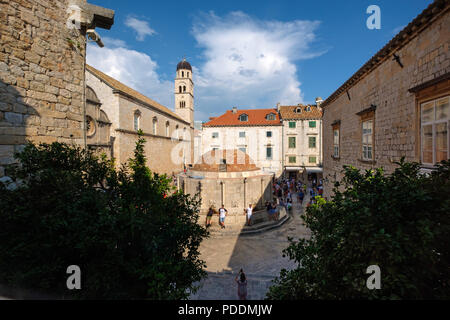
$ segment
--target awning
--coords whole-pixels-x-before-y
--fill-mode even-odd
[[[306,167],[306,171],[309,173],[323,173],[323,168],[317,167]]]
[[[299,171],[303,169],[303,167],[285,167],[285,170],[288,171]]]

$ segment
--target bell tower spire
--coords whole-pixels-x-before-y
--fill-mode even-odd
[[[175,83],[175,112],[180,116],[186,121],[190,123],[193,128],[194,122],[194,86],[192,78],[192,66],[188,63],[184,57],[183,60],[178,63],[176,72]]]

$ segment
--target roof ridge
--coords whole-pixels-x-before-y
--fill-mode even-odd
[[[117,90],[142,102],[155,108],[160,111],[165,113],[183,122],[189,123],[183,119],[177,114],[173,111],[161,104],[138,91],[125,84],[100,70],[86,63],[86,69],[90,71],[95,75],[100,78],[115,90]],[[116,82],[130,91],[130,93],[128,93],[113,83]],[[148,99],[148,101],[145,101],[138,96],[142,96],[144,99]]]

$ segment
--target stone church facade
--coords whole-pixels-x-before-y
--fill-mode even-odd
[[[117,165],[125,163],[133,156],[134,149],[138,136],[137,131],[141,129],[146,140],[145,150],[149,167],[153,172],[170,174],[179,172],[192,163],[194,126],[193,119],[194,107],[193,92],[192,69],[189,63],[184,60],[178,64],[175,82],[175,112],[147,97],[91,66],[87,65],[86,79],[87,87],[92,97],[87,104],[93,107],[87,109],[88,143],[89,148],[105,152],[116,160]]]
[[[325,184],[324,195],[329,198],[335,180],[341,180],[343,165],[351,165],[360,169],[368,169],[383,167],[388,174],[398,166],[394,163],[404,157],[408,161],[421,162],[424,171],[432,170],[437,162],[449,158],[450,142],[449,128],[450,124],[450,2],[437,0],[430,5],[329,97],[322,103],[323,113],[323,155]]]
[[[23,148],[27,141],[52,143],[56,141],[81,145],[85,144],[84,125],[84,114],[85,88],[84,73],[87,30],[98,28],[110,29],[114,21],[114,11],[92,5],[83,0],[9,0],[0,2],[0,175],[0,179],[7,174],[7,167],[15,162],[13,154]]]

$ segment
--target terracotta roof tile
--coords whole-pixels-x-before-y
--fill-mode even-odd
[[[177,114],[166,107],[151,99],[144,95],[129,87],[117,80],[111,77],[97,69],[89,65],[86,65],[86,69],[94,75],[106,83],[114,89],[119,91],[122,93],[140,101],[143,103],[171,116],[182,122],[187,123],[186,121]]]
[[[304,120],[311,119],[321,119],[322,117],[322,111],[315,105],[298,105],[294,106],[280,106],[280,113],[281,117],[283,120],[294,119],[302,120],[303,118]],[[296,112],[296,111],[299,107],[301,111],[302,112]],[[307,107],[310,107],[310,111],[307,111]]]
[[[233,110],[229,110],[222,115],[214,118],[202,125],[206,127],[225,126],[273,126],[282,125],[280,119],[279,115],[276,109],[272,108],[270,109],[258,109],[236,110],[236,113],[233,113]],[[248,117],[248,121],[240,121],[239,119],[242,114],[246,114]],[[275,115],[275,120],[269,120],[265,117],[271,113]]]

